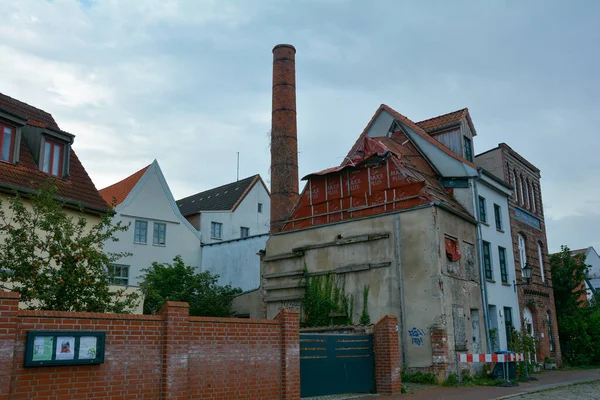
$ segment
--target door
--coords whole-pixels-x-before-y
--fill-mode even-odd
[[[348,393],[370,393],[375,391],[375,385],[373,343],[372,335],[338,334],[300,334],[300,373],[301,397],[307,397]]]

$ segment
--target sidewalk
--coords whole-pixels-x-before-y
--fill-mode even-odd
[[[435,387],[422,389],[412,394],[384,395],[373,397],[362,397],[355,400],[399,400],[408,399],[412,400],[425,399],[464,400],[496,399],[514,396],[557,387],[584,382],[590,382],[596,380],[600,380],[600,369],[591,369],[589,370],[547,371],[540,374],[533,374],[539,380],[529,382],[521,383],[516,387],[460,387],[456,388],[446,387]]]

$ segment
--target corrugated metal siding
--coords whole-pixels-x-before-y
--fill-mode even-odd
[[[462,133],[460,129],[440,134],[434,136],[434,138],[447,147],[453,152],[459,156],[463,157],[463,152]]]

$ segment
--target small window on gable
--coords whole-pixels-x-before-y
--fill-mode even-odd
[[[64,145],[46,138],[44,138],[43,143],[43,152],[41,166],[42,171],[49,174],[59,177],[63,176],[62,175],[62,169],[64,153]]]
[[[241,227],[240,230],[240,236],[241,238],[245,238],[249,237],[249,228],[247,227]]]
[[[470,139],[466,137],[463,137],[464,141],[464,149],[465,159],[466,159],[471,162],[473,162],[473,156],[472,143]]]
[[[156,245],[164,246],[166,243],[166,224],[164,223],[160,223],[154,222],[153,235],[153,244]]]
[[[461,254],[457,240],[446,236],[445,241],[445,247],[446,255],[449,260],[453,262],[459,261],[461,257]]]
[[[0,122],[0,161],[11,162],[13,161],[13,153],[16,131],[14,127],[6,125]]]
[[[263,205],[262,203],[258,203],[258,213],[262,213],[263,211]]]
[[[146,244],[147,242],[147,229],[148,221],[136,220],[135,222],[134,239],[134,243]]]
[[[214,239],[222,239],[222,223],[215,222],[211,222],[211,238]]]

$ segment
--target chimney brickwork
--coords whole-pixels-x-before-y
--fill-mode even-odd
[[[279,232],[290,214],[299,196],[296,110],[295,49],[292,45],[281,44],[274,47],[273,52],[272,120],[271,135],[271,218],[271,233]]]

